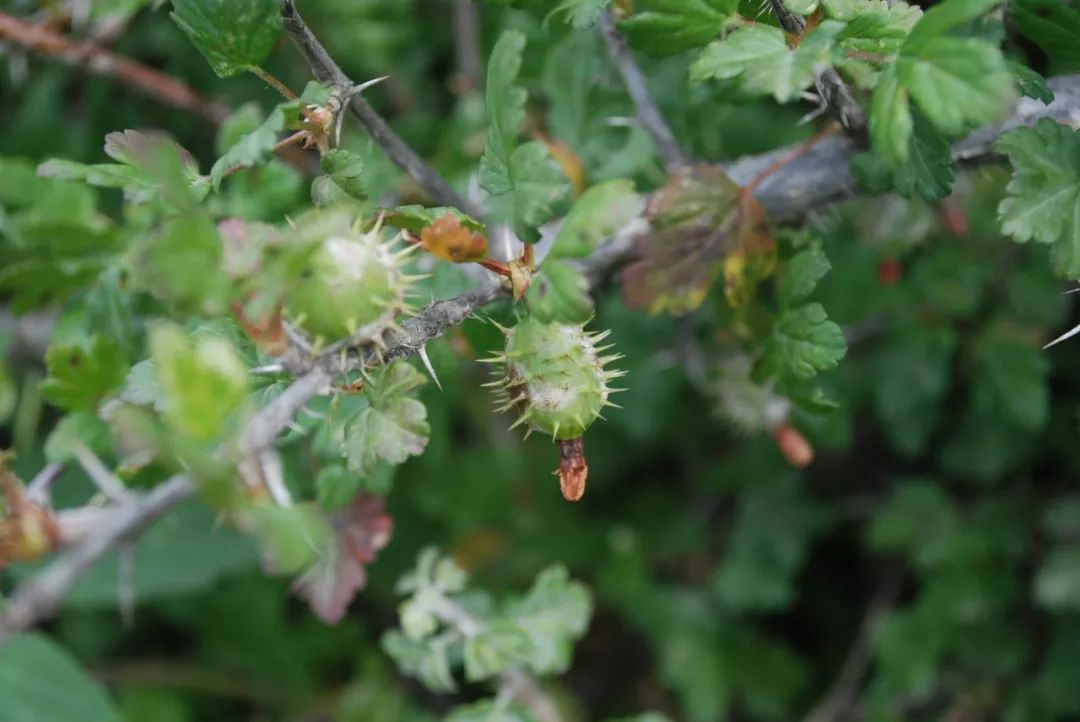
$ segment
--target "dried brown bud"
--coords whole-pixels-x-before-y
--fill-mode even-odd
[[[557,473],[560,479],[560,486],[562,494],[566,500],[575,502],[581,499],[585,491],[585,487],[588,474],[588,467],[584,453],[583,439],[579,437],[574,439],[557,441],[560,454],[560,464]]]
[[[789,464],[797,468],[804,468],[813,462],[815,454],[813,447],[809,442],[797,429],[787,424],[776,427],[773,431],[773,436],[781,453]]]

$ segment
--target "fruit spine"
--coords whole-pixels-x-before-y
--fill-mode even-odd
[[[352,335],[366,326],[382,322],[389,325],[397,315],[410,311],[406,301],[410,284],[417,278],[406,275],[402,268],[406,258],[414,249],[411,245],[395,251],[394,244],[398,237],[382,240],[381,219],[366,233],[359,231],[359,223],[353,225],[346,214],[335,213],[316,219],[310,226],[298,228],[302,242],[313,242],[318,246],[311,256],[307,269],[288,295],[287,314],[304,330],[321,340],[331,341]]]
[[[518,416],[511,428],[526,425],[527,435],[533,431],[551,435],[560,446],[560,467],[558,471],[562,493],[567,500],[576,501],[583,495],[588,472],[581,435],[599,417],[604,406],[616,406],[609,401],[610,394],[619,390],[609,386],[609,382],[625,373],[605,368],[607,364],[622,357],[616,355],[600,356],[611,347],[598,345],[610,332],[589,333],[580,325],[545,323],[527,317],[512,328],[501,328],[506,338],[505,353],[485,361],[501,364],[501,378],[487,385],[497,388],[498,411],[514,410]]]

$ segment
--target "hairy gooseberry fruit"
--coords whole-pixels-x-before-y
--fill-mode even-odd
[[[406,298],[411,278],[402,271],[402,264],[411,247],[395,250],[394,239],[382,240],[379,224],[366,233],[359,233],[344,216],[335,216],[328,221],[316,224],[322,235],[305,271],[288,296],[286,311],[289,317],[312,336],[330,341],[353,335],[358,329],[383,319],[388,323],[397,315],[408,310]]]
[[[525,424],[528,433],[535,431],[551,435],[560,446],[561,463],[559,473],[563,495],[574,502],[583,494],[587,472],[581,435],[599,417],[604,406],[615,406],[609,400],[610,394],[618,390],[610,387],[609,382],[625,373],[605,368],[609,362],[619,359],[618,355],[600,356],[611,347],[597,345],[611,332],[589,333],[580,325],[545,323],[527,317],[512,328],[503,329],[506,338],[505,353],[487,361],[500,363],[500,378],[488,385],[497,387],[498,411],[512,410],[519,416],[511,428]]]

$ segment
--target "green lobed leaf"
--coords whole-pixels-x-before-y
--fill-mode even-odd
[[[357,474],[365,475],[371,472],[379,460],[396,465],[422,453],[426,447],[430,433],[426,407],[418,400],[407,396],[408,392],[427,382],[422,374],[405,361],[398,361],[381,372],[373,381],[369,390],[370,404],[345,425],[345,455],[349,469]]]
[[[183,310],[213,313],[223,310],[229,281],[222,267],[224,262],[222,244],[217,230],[210,219],[197,211],[170,219],[158,233],[148,234],[138,241],[133,251],[134,278],[137,284],[159,299],[173,304]]]
[[[531,642],[532,648],[527,658],[527,667],[537,674],[549,674],[565,672],[570,663],[574,641],[585,633],[592,611],[592,603],[588,590],[581,583],[570,581],[565,567],[553,566],[541,573],[526,596],[508,607],[506,617],[526,634]]]
[[[823,251],[818,248],[812,248],[801,252],[790,260],[779,285],[779,291],[780,301],[783,306],[789,306],[793,303],[804,300],[813,292],[819,281],[831,270],[831,264]]]
[[[338,187],[350,196],[356,199],[362,200],[366,198],[367,194],[364,182],[362,178],[363,166],[362,160],[347,150],[335,148],[323,155],[320,162],[323,172],[327,174]]]
[[[247,370],[232,344],[222,336],[203,334],[192,340],[176,325],[162,324],[150,329],[149,344],[154,367],[163,396],[163,415],[173,429],[188,437],[199,440],[211,439],[223,431],[228,418],[246,398],[248,391],[248,377]]]
[[[282,26],[279,4],[274,0],[173,0],[173,19],[203,55],[218,76],[224,78],[239,74],[261,64],[270,53],[276,42]]]
[[[845,355],[847,346],[840,326],[829,320],[824,307],[819,303],[811,303],[784,311],[777,320],[762,356],[762,365],[766,372],[778,373],[782,378],[809,379],[821,371],[834,368]]]
[[[45,359],[48,375],[41,385],[41,391],[44,398],[54,404],[70,410],[93,410],[103,398],[123,384],[127,369],[127,363],[117,345],[107,338],[95,335],[89,339],[76,343],[51,345],[46,352]]]
[[[897,64],[900,81],[909,91],[912,98],[937,129],[948,135],[957,135],[973,127],[996,120],[1014,99],[1014,83],[1000,50],[982,40],[950,37],[933,38],[910,47],[910,37]],[[915,27],[916,31],[926,19],[922,20]]]
[[[927,43],[939,38],[949,31],[981,16],[1001,4],[1001,0],[947,0],[926,11],[920,20],[911,31],[905,44],[905,49],[915,51]]]
[[[564,0],[553,12],[562,12],[566,14],[568,20],[573,28],[581,30],[593,27],[597,22],[601,13],[610,4],[611,0]]]
[[[814,27],[794,50],[789,47],[784,32],[778,28],[761,24],[742,26],[721,39],[709,44],[691,66],[691,77],[697,80],[738,78],[741,87],[746,93],[771,95],[779,102],[789,102],[799,97],[802,91],[812,85],[817,66],[827,60],[834,38],[844,27],[842,23],[827,20]]]
[[[435,692],[453,692],[458,688],[451,671],[449,655],[449,640],[445,640],[429,642],[412,639],[395,629],[384,634],[381,640],[381,647],[395,662],[403,672],[417,678],[429,689]]]
[[[6,722],[120,722],[122,718],[100,683],[94,680],[69,652],[46,636],[36,633],[22,633],[8,638],[0,648],[0,699],[4,700],[0,717]]]
[[[530,141],[515,148],[511,156],[511,165],[513,177],[512,200],[513,208],[511,218],[515,232],[521,240],[532,243],[540,239],[535,229],[553,217],[557,206],[569,195],[570,183],[562,169],[544,144],[538,141]]]
[[[1041,101],[1045,104],[1051,104],[1054,99],[1054,94],[1047,84],[1045,78],[1036,71],[1021,63],[1013,61],[1007,61],[1008,66],[1021,93],[1026,96]]]
[[[535,719],[524,710],[512,703],[508,704],[500,700],[484,700],[457,707],[445,718],[445,722],[535,722]]]
[[[1056,267],[1061,275],[1072,278],[1080,277],[1080,133],[1049,119],[1041,119],[1035,126],[1018,128],[1001,135],[995,144],[995,150],[1008,155],[1013,171],[1006,189],[1007,194],[997,208],[1003,232],[1020,242],[1035,241],[1054,245],[1053,253]]]
[[[497,620],[489,623],[478,633],[470,636],[464,641],[463,658],[466,679],[471,682],[481,681],[497,677],[505,671],[526,662],[532,649],[532,642],[525,632],[515,624],[505,621]]]
[[[914,121],[907,161],[898,166],[893,166],[874,153],[869,152],[857,154],[851,161],[851,171],[862,187],[872,193],[881,193],[895,189],[902,197],[911,198],[914,193],[927,200],[938,200],[949,195],[954,177],[952,166],[951,148],[946,139],[927,122],[921,114],[916,112],[913,116]]]
[[[632,15],[619,23],[619,28],[632,46],[654,55],[668,55],[703,46],[718,36],[737,15],[738,0],[639,0],[634,3]]]
[[[898,167],[907,162],[909,155],[910,140],[913,132],[913,122],[909,104],[908,90],[901,84],[897,65],[891,65],[881,76],[872,96],[870,108],[869,130],[874,149],[891,167]]]
[[[489,125],[486,144],[480,167],[480,185],[492,195],[500,195],[513,189],[513,173],[511,165],[511,155],[516,144],[517,131],[524,118],[525,113],[526,91],[515,85],[520,68],[526,40],[524,34],[519,31],[506,31],[500,37],[492,51],[488,65],[486,96],[486,106]]]
[[[273,157],[275,145],[278,141],[278,134],[285,129],[286,121],[284,110],[279,104],[258,127],[242,136],[215,162],[210,172],[210,178],[214,189],[219,188],[225,177],[237,169],[253,167],[263,164]]]

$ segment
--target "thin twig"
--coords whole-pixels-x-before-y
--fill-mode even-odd
[[[482,216],[480,209],[459,194],[409,146],[394,132],[378,112],[374,110],[360,94],[352,94],[349,103],[349,108],[365,127],[372,138],[386,153],[391,160],[403,170],[438,203],[455,207],[475,217]],[[355,85],[335,62],[298,13],[293,0],[282,0],[282,15],[284,26],[317,79],[339,88],[352,89]]]
[[[480,48],[479,11],[474,0],[454,0],[453,17],[453,28],[457,74],[461,81],[458,91],[462,94],[473,91],[481,87],[482,65]]]
[[[9,635],[29,627],[54,613],[71,587],[104,556],[124,542],[135,537],[155,520],[194,493],[194,483],[185,475],[180,473],[130,503],[119,506],[111,519],[91,536],[18,588],[11,596],[0,617],[0,644]]]
[[[99,491],[112,502],[123,503],[129,499],[130,493],[126,487],[105,465],[101,460],[90,448],[80,441],[76,440],[71,446],[72,452],[80,466]]]
[[[803,722],[836,722],[857,698],[859,688],[872,659],[873,645],[873,636],[881,620],[895,604],[902,583],[902,575],[897,568],[887,573],[875,592],[837,676],[829,690],[804,719]]]
[[[861,139],[865,135],[868,125],[867,114],[852,95],[850,90],[840,75],[832,66],[828,66],[817,75],[815,83],[819,96],[832,115],[837,119],[848,133]],[[792,36],[801,39],[807,28],[805,19],[789,10],[782,0],[769,0],[769,4],[783,29]]]
[[[65,466],[61,463],[54,462],[47,465],[27,484],[26,496],[29,501],[40,506],[50,506],[51,492],[52,485],[64,470]]]
[[[690,157],[680,145],[659,110],[648,89],[646,80],[624,39],[617,29],[611,12],[606,10],[600,14],[599,28],[622,79],[625,87],[636,109],[637,117],[652,138],[667,171],[671,172],[690,163]]]
[[[91,42],[73,40],[42,24],[33,24],[0,11],[0,38],[9,41],[92,73],[114,79],[128,86],[133,87],[167,105],[196,114],[218,125],[231,113],[227,105],[205,97],[185,83],[169,75],[114,53]]]

